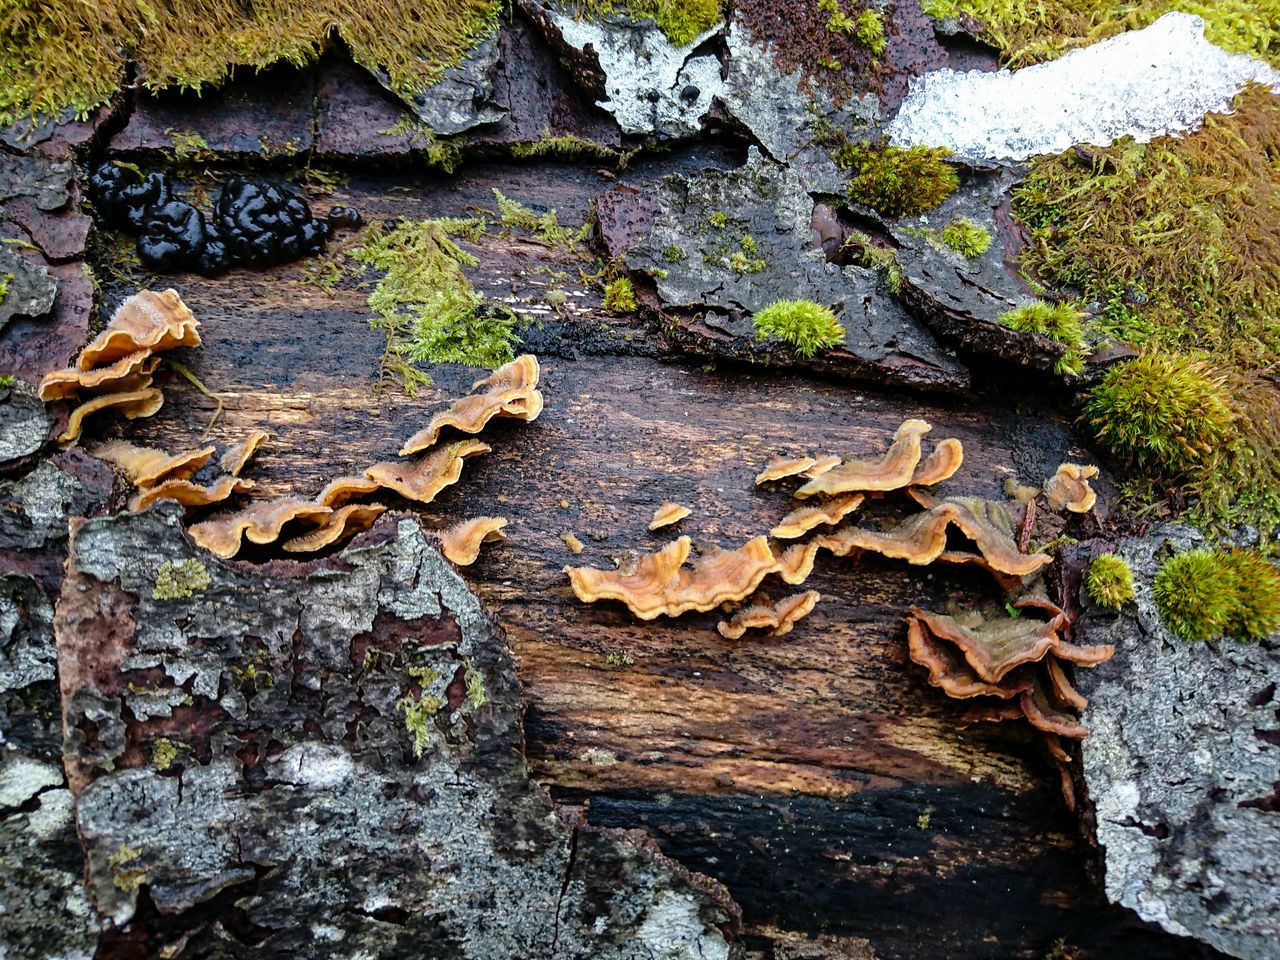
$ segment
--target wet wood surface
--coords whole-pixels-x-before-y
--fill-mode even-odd
[[[546,409],[534,423],[495,420],[481,435],[494,450],[465,464],[462,480],[425,507],[387,498],[434,528],[486,513],[508,517],[507,540],[484,547],[478,562],[462,572],[502,626],[518,659],[527,707],[525,731],[531,773],[561,798],[608,825],[649,826],[670,855],[723,880],[743,903],[759,955],[789,956],[771,929],[837,937],[846,952],[865,936],[880,956],[912,956],[927,936],[949,941],[951,956],[1040,956],[1054,937],[1089,929],[1100,901],[1084,875],[1089,857],[1058,794],[1057,774],[1023,724],[963,727],[964,707],[930,688],[906,655],[904,612],[911,603],[935,609],[997,603],[1002,596],[986,575],[916,567],[868,555],[856,561],[823,554],[803,588],[768,579],[762,588],[774,597],[812,587],[823,599],[788,636],[724,640],[715,629],[719,611],[641,623],[616,602],[582,605],[570,591],[565,564],[609,567],[626,552],[650,552],[684,532],[699,546],[735,547],[767,531],[793,506],[787,482],[757,489],[752,478],[775,454],[877,455],[908,416],[934,424],[926,443],[958,436],[967,459],[944,491],[999,497],[1006,477],[1038,485],[1062,459],[1087,459],[1060,418],[1044,409],[885,393],[851,382],[757,368],[713,367],[667,355],[659,332],[603,313],[570,255],[524,238],[492,235],[476,248],[475,284],[489,295],[519,302],[553,269],[566,271],[571,310],[544,310],[544,327],[529,334],[540,348]],[[200,320],[204,345],[177,355],[226,404],[209,440],[227,446],[261,427],[272,436],[243,474],[258,483],[253,498],[314,494],[334,477],[394,458],[401,442],[470,385],[476,371],[442,366],[417,399],[376,388],[384,338],[368,326],[367,286],[348,276],[330,293],[301,282],[306,264],[210,279],[183,275],[153,280],[119,265],[104,271],[108,307],[139,285],[175,286]],[[352,203],[369,219],[464,215],[496,186],[515,199],[558,209],[563,223],[576,224],[607,177],[549,166],[466,170],[447,187],[434,177],[354,182],[324,202]],[[199,444],[214,403],[171,371],[161,376],[167,403],[155,418],[94,429],[175,450]],[[988,931],[966,928],[966,916],[994,885],[1006,892],[1011,911]],[[646,525],[663,499],[693,509],[677,527],[650,533]],[[864,511],[873,521],[911,511],[892,493]],[[568,533],[585,545],[575,557],[561,538]]]

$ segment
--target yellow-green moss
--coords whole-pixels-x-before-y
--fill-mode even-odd
[[[387,348],[383,362],[383,376],[401,383],[410,395],[431,379],[416,364],[453,362],[474,366],[495,367],[511,360],[518,340],[514,330],[516,320],[509,312],[490,315],[481,310],[483,297],[474,290],[461,267],[478,265],[478,261],[455,244],[448,233],[475,234],[477,222],[470,220],[402,221],[389,230],[384,222],[371,224],[360,246],[351,250],[352,259],[370,268],[385,271],[368,297],[368,305],[376,314],[369,323],[386,334]]]
[[[418,698],[408,694],[397,700],[396,707],[404,713],[406,730],[412,737],[415,757],[421,759],[435,735],[435,717],[446,702],[443,697],[427,691],[442,678],[438,672],[426,667],[410,667],[407,672],[421,689]]]
[[[361,65],[385,69],[393,89],[405,95],[433,83],[496,27],[501,5],[494,0],[257,0],[250,5],[237,0],[176,0],[160,7],[145,0],[105,0],[93,4],[72,0],[11,0],[0,8],[0,125],[34,113],[57,115],[67,108],[82,116],[106,101],[121,83],[126,60],[138,60],[142,84],[152,91],[172,87],[197,91],[223,82],[234,65],[260,70],[279,62],[301,66],[315,60],[331,32],[338,35]]]
[[[934,207],[958,188],[957,172],[945,161],[952,153],[946,148],[913,147],[909,148],[861,143],[845,143],[836,150],[834,156],[837,163],[849,173],[848,196],[851,200],[868,205],[887,216],[910,216],[922,213]]]
[[[1176,555],[1163,562],[1153,585],[1153,593],[1162,618],[1171,631],[1186,639],[1203,639],[1224,634],[1244,639],[1262,639],[1280,628],[1280,572],[1255,551],[1238,549],[1222,550],[1199,549]]]
[[[409,148],[422,151],[429,166],[437,168],[446,173],[453,173],[463,158],[463,149],[459,142],[455,139],[437,137],[432,127],[411,114],[407,113],[388,128],[377,130],[378,134],[385,136],[403,137],[407,140]]]
[[[1132,573],[1128,563],[1121,557],[1113,553],[1103,553],[1094,557],[1085,575],[1084,584],[1089,597],[1098,605],[1115,609],[1119,609],[1126,602],[1134,597]]]
[[[1280,3],[1275,0],[1133,0],[1121,4],[1113,0],[963,0],[939,4],[931,1],[925,7],[956,8],[972,14],[989,26],[982,36],[998,48],[1006,65],[1017,66],[1054,58],[1067,51],[1098,42],[1128,30],[1144,28],[1170,10],[1197,14],[1205,20],[1207,40],[1230,51],[1250,54],[1280,66]]]
[[[682,47],[719,22],[723,16],[720,0],[572,0],[568,5],[579,18],[588,19],[615,12],[624,13],[636,18],[653,20],[675,47]]]
[[[0,278],[0,301],[2,301],[7,294],[10,286],[15,278],[15,273],[9,272]]]
[[[183,745],[161,736],[152,741],[151,748],[151,760],[155,771],[163,773],[169,769],[182,752]]]
[[[207,568],[197,558],[187,558],[175,564],[173,561],[165,561],[158,570],[152,594],[152,599],[163,600],[183,599],[207,589],[211,582]]]
[[[1006,312],[997,318],[1001,324],[1015,330],[1040,334],[1067,346],[1069,351],[1056,363],[1055,372],[1066,375],[1078,375],[1083,368],[1086,343],[1082,324],[1083,312],[1068,302],[1051,303],[1041,300],[1037,300]]]
[[[510,145],[510,151],[513,157],[522,159],[531,158],[549,158],[570,161],[583,158],[606,159],[615,156],[615,151],[590,139],[571,134],[552,136],[548,127],[544,129],[539,140],[530,142],[518,142]]]
[[[174,157],[179,163],[198,162],[205,160],[210,154],[209,144],[202,135],[189,131],[179,131],[169,127],[165,132],[173,146]]]
[[[992,241],[990,233],[982,227],[965,218],[957,218],[948,223],[942,232],[942,240],[954,250],[969,258],[980,256],[990,248]]]
[[[839,345],[843,340],[846,331],[836,320],[832,310],[809,300],[778,301],[768,305],[753,316],[759,340],[771,335],[776,336],[791,344],[797,355],[803,358],[809,358],[819,351]]]
[[[559,223],[556,211],[552,209],[543,214],[538,214],[517,201],[511,200],[504,195],[495,187],[492,191],[496,201],[501,224],[509,229],[519,229],[534,235],[550,244],[567,249],[572,248],[579,235],[563,227]]]
[[[624,314],[633,313],[637,308],[634,286],[629,277],[620,277],[605,285],[603,304],[606,310],[618,314]]]

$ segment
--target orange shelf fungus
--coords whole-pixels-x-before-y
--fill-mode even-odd
[[[717,625],[718,632],[727,639],[740,639],[748,629],[769,629],[771,636],[780,636],[789,633],[797,621],[810,613],[820,598],[818,591],[811,590],[783,598],[774,604],[758,604],[747,607],[737,612],[727,621],[720,621]]]
[[[647,529],[652,531],[675,524],[691,514],[691,508],[665,501],[656,509]]]
[[[381,489],[381,484],[377,481],[364,476],[347,475],[336,478],[328,483],[316,497],[315,502],[336,509],[355,497],[367,495]]]
[[[981,498],[956,496],[938,499],[913,486],[906,491],[918,503],[932,513],[948,507],[956,511],[952,522],[975,544],[986,565],[995,572],[1020,578],[1035,573],[1053,560],[1048,554],[1024,554],[1019,549],[1016,536],[1016,527],[1005,503]],[[965,553],[961,552],[950,558],[950,562],[964,562]]]
[[[935,614],[912,607],[908,613],[914,621],[922,625],[939,641],[947,641],[959,650],[979,678],[989,683],[999,683],[1009,671],[1022,664],[1042,660],[1058,643],[1057,624],[1035,620],[1028,617],[1003,617],[985,622],[974,628],[965,627],[952,617]]]
[[[197,330],[199,323],[175,290],[168,289],[160,293],[143,290],[125,300],[117,310],[107,326],[81,353],[77,361],[79,369],[88,370],[105,363],[113,363],[129,354],[140,351],[156,352],[180,346],[198,346],[201,341]]]
[[[755,483],[758,485],[775,480],[804,473],[818,462],[812,457],[787,458],[789,457],[779,456],[770,461],[766,466],[755,478]],[[839,458],[835,458],[837,463]]]
[[[940,442],[925,462],[918,465],[913,473],[910,481],[911,485],[931,486],[948,479],[955,474],[963,463],[963,447],[959,439],[949,438]]]
[[[157,388],[145,388],[129,392],[106,394],[96,397],[77,407],[71,412],[66,429],[57,439],[61,445],[70,445],[79,440],[83,426],[83,420],[91,414],[104,409],[115,409],[129,419],[152,416],[162,407],[164,400],[162,392]]]
[[[615,572],[586,567],[565,567],[576,595],[586,603],[607,599],[621,600],[638,618],[646,620],[662,615],[674,617],[690,611],[706,612],[726,602],[739,602],[753,592],[767,575],[775,572],[792,585],[803,581],[811,571],[817,548],[815,544],[798,544],[776,555],[766,536],[756,537],[735,550],[711,549],[682,570],[691,550],[691,538],[682,536],[655,553],[629,559]]]
[[[841,463],[841,457],[833,455],[825,455],[817,458],[813,464],[801,473],[802,476],[812,479],[828,472]]]
[[[479,555],[480,548],[483,543],[498,541],[506,538],[501,529],[507,525],[507,518],[483,516],[456,524],[440,532],[442,554],[448,559],[459,566],[466,566],[475,562]]]
[[[805,498],[818,494],[832,496],[845,493],[896,490],[909,484],[919,462],[921,439],[932,427],[924,421],[910,418],[897,429],[891,446],[883,457],[876,459],[861,459],[845,461],[811,480],[795,492],[796,498]]]
[[[958,699],[967,699],[982,696],[992,696],[1004,699],[1012,699],[1031,687],[1024,671],[1002,683],[995,683],[981,678],[958,650],[933,636],[922,621],[912,616],[908,620],[908,651],[911,660],[929,670],[929,683],[941,689],[951,697]]]
[[[443,428],[449,426],[469,434],[479,433],[493,417],[510,417],[533,422],[543,409],[543,396],[537,388],[540,372],[537,358],[527,353],[495,370],[490,377],[475,384],[473,390],[484,387],[483,392],[458,400],[447,410],[435,415],[426,427],[409,438],[399,452],[400,456],[407,456],[424,450],[436,443]]]
[[[270,436],[266,431],[258,429],[253,431],[241,442],[227,449],[219,459],[219,465],[224,471],[232,476],[238,476],[248,461]]]
[[[1090,486],[1088,480],[1098,477],[1099,471],[1097,466],[1067,463],[1063,463],[1058,468],[1054,476],[1047,480],[1043,491],[1051,509],[1083,513],[1088,512],[1096,504],[1097,496]]]
[[[457,442],[429,453],[414,463],[408,464],[397,462],[375,464],[364,473],[367,478],[410,499],[424,503],[431,503],[443,488],[456,482],[460,477],[464,459],[491,451],[491,447],[482,441],[471,439]]]
[[[373,523],[387,508],[380,504],[350,504],[335,510],[325,518],[323,523],[314,530],[288,540],[282,544],[284,551],[292,553],[304,553],[316,551],[369,528]]]
[[[78,391],[93,392],[97,391],[126,392],[142,389],[151,385],[151,376],[160,360],[151,356],[149,351],[137,351],[124,356],[108,366],[90,370],[71,368],[51,372],[42,379],[38,391],[39,398],[46,402],[73,397]]]
[[[134,486],[141,488],[150,487],[167,480],[189,480],[194,473],[211,459],[216,449],[212,446],[173,455],[159,449],[137,446],[122,440],[113,440],[99,445],[89,453],[116,466]]]
[[[864,495],[859,493],[842,496],[814,507],[802,507],[791,511],[774,527],[770,530],[770,536],[781,539],[792,539],[802,536],[817,526],[835,524],[860,507],[864,499]]]
[[[329,507],[296,498],[285,498],[277,500],[258,502],[240,511],[215,517],[192,526],[188,531],[192,541],[223,559],[234,557],[240,550],[243,536],[256,544],[266,544],[275,542],[286,524],[293,520],[321,522],[332,512]]]
[[[831,535],[817,538],[814,542],[839,556],[847,556],[855,550],[869,550],[894,559],[904,559],[912,565],[927,565],[937,559],[945,549],[948,525],[956,519],[958,508],[948,504],[933,510],[911,516],[893,528],[885,531],[876,531],[853,527],[840,530]]]
[[[173,500],[189,507],[204,506],[223,501],[235,494],[251,490],[255,485],[253,481],[224,475],[210,485],[197,485],[185,479],[168,479],[155,486],[143,490],[130,499],[128,506],[130,510],[136,512],[162,500]]]

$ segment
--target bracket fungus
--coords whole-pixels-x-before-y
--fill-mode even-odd
[[[689,536],[682,536],[654,553],[627,559],[615,572],[586,567],[565,567],[576,596],[585,603],[608,599],[620,600],[640,619],[649,620],[661,615],[675,617],[690,611],[706,612],[726,602],[739,602],[753,592],[767,575],[775,572],[786,582],[793,585],[802,582],[811,572],[817,548],[815,544],[799,544],[777,554],[765,536],[758,536],[735,550],[712,549],[693,561],[687,569],[683,568],[693,544]]]
[[[720,621],[717,625],[718,632],[727,639],[740,639],[748,629],[769,629],[769,636],[781,636],[790,632],[795,622],[809,614],[821,598],[818,591],[810,590],[801,593],[788,596],[772,604],[764,603],[751,605],[737,612],[727,621]]]
[[[226,500],[234,494],[254,489],[254,481],[231,476],[223,476],[208,485],[197,484],[185,479],[168,479],[155,486],[145,488],[131,498],[128,505],[130,510],[136,512],[162,500],[173,500],[187,507],[205,506]]]
[[[1088,481],[1098,476],[1099,470],[1097,466],[1068,463],[1063,463],[1057,469],[1056,473],[1046,481],[1043,492],[1052,510],[1065,510],[1077,513],[1086,513],[1095,505],[1097,498]]]
[[[450,426],[469,434],[478,433],[493,417],[508,417],[529,421],[535,420],[543,409],[543,397],[537,386],[540,374],[539,364],[535,356],[526,353],[496,369],[491,376],[474,384],[472,390],[484,388],[483,392],[463,398],[453,403],[450,408],[434,416],[426,427],[409,438],[399,452],[402,457],[425,450],[436,442],[443,427]]]
[[[140,488],[148,488],[169,480],[189,480],[194,473],[211,459],[216,448],[212,446],[177,454],[170,454],[160,449],[137,446],[122,440],[114,440],[101,444],[89,451],[93,456],[107,461],[119,469],[131,483]]]
[[[311,531],[285,541],[282,545],[285,552],[296,553],[314,552],[364,530],[368,529],[388,507],[380,504],[349,504],[335,510],[325,518],[323,523]]]
[[[506,539],[501,529],[507,525],[507,518],[483,516],[458,523],[440,532],[442,554],[448,559],[459,566],[467,566],[475,562],[479,555],[481,544],[490,542]]]
[[[201,343],[198,331],[199,323],[174,289],[168,289],[160,293],[144,289],[125,300],[117,310],[107,326],[81,353],[77,361],[80,370],[90,370],[104,363],[112,363],[130,354],[141,351],[156,352],[180,346],[194,347]]]
[[[443,488],[456,482],[461,477],[463,459],[489,452],[493,448],[481,441],[468,438],[433,451],[411,464],[392,462],[378,463],[366,470],[365,476],[385,488],[390,489],[409,499],[430,504]]]
[[[74,397],[77,392],[128,392],[150,386],[152,375],[159,360],[151,356],[150,351],[137,351],[125,355],[107,366],[88,370],[83,370],[75,367],[51,372],[42,378],[38,391],[39,398],[46,402]]]
[[[1006,503],[975,497],[954,496],[943,498],[936,498],[918,488],[912,487],[906,491],[915,501],[931,513],[950,507],[954,512],[951,522],[977,546],[978,554],[962,551],[950,551],[945,561],[955,563],[976,562],[997,574],[1020,578],[1034,573],[1052,561],[1050,554],[1024,554],[1019,548],[1014,521]]]
[[[79,440],[83,427],[83,420],[89,415],[104,409],[115,409],[129,419],[152,416],[162,407],[164,400],[162,392],[157,388],[147,388],[121,393],[106,394],[93,398],[71,411],[66,429],[57,439],[60,444],[67,445],[73,444]]]
[[[771,536],[781,539],[793,539],[801,536],[818,526],[835,524],[860,507],[864,499],[864,494],[856,493],[843,496],[813,507],[801,507],[793,510],[769,531]]]
[[[804,473],[818,462],[812,457],[789,458],[784,456],[779,456],[770,461],[762,471],[756,475],[755,480],[756,485]]]
[[[227,449],[219,459],[219,465],[224,471],[232,476],[238,476],[249,460],[268,438],[269,434],[265,430],[253,430],[242,442]]]
[[[192,541],[224,560],[233,557],[241,550],[243,536],[253,543],[262,545],[275,542],[288,522],[295,520],[323,522],[332,511],[329,507],[296,498],[283,498],[277,500],[261,501],[234,513],[217,516],[191,526],[187,531]]]
[[[938,509],[912,515],[890,530],[877,531],[854,527],[844,528],[831,535],[818,538],[813,542],[839,556],[846,556],[857,550],[869,550],[894,559],[903,559],[914,565],[928,565],[938,558],[946,548],[948,526],[957,516],[959,509],[952,505],[942,505]]]
[[[882,457],[847,460],[818,476],[794,492],[794,496],[803,499],[817,494],[834,495],[852,492],[888,491],[901,488],[911,483],[921,455],[921,437],[932,429],[927,422],[917,419],[909,419],[899,426],[889,449]]]
[[[649,531],[653,531],[679,522],[691,514],[690,508],[664,500],[655,511],[652,519],[648,526]]]
[[[381,488],[381,484],[376,480],[363,476],[346,475],[338,477],[328,483],[316,497],[315,502],[336,509],[355,497],[371,494]]]

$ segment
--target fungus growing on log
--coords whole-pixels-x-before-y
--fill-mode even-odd
[[[806,498],[816,494],[833,495],[852,492],[886,491],[898,489],[911,483],[920,457],[921,438],[932,428],[925,420],[909,419],[896,430],[893,442],[884,456],[877,459],[868,458],[845,461],[811,480],[794,493],[796,498]]]
[[[656,509],[647,529],[652,531],[675,524],[692,513],[691,508],[665,501]]]
[[[814,507],[802,507],[792,510],[774,527],[770,530],[770,536],[781,539],[791,539],[802,536],[819,525],[828,525],[837,523],[860,506],[864,499],[864,494],[856,493],[843,496]]]
[[[1099,472],[1098,466],[1064,463],[1057,468],[1055,475],[1047,480],[1043,491],[1051,509],[1058,510],[1065,509],[1072,512],[1083,513],[1091,510],[1098,498],[1087,481],[1098,476]]]
[[[81,435],[84,417],[104,409],[115,409],[129,419],[152,416],[160,409],[164,401],[162,392],[157,388],[147,388],[121,393],[105,394],[94,398],[77,407],[71,412],[66,429],[57,439],[63,446],[75,443]]]
[[[940,442],[925,462],[918,465],[910,480],[911,485],[931,486],[949,478],[955,474],[963,463],[963,447],[959,439],[949,438]]]
[[[354,497],[367,495],[381,488],[381,484],[377,481],[364,476],[347,475],[336,478],[328,483],[316,497],[315,502],[336,509]]]
[[[946,503],[936,509],[911,516],[893,528],[885,531],[876,531],[855,527],[845,528],[831,535],[818,538],[813,542],[839,556],[847,556],[855,550],[869,550],[894,559],[904,559],[914,565],[927,565],[937,559],[945,549],[948,525],[956,519],[959,508]]]
[[[198,485],[186,479],[168,479],[155,486],[143,490],[130,499],[128,506],[130,510],[136,512],[162,500],[173,500],[187,507],[204,506],[223,501],[236,493],[248,491],[256,485],[252,480],[223,475],[210,485]]]
[[[723,603],[741,601],[756,589],[765,576],[777,572],[786,583],[796,584],[804,580],[811,571],[817,548],[815,544],[799,544],[777,555],[765,536],[756,537],[735,550],[712,549],[694,561],[688,569],[681,569],[690,554],[691,542],[689,536],[682,536],[655,553],[629,559],[615,571],[604,571],[588,567],[565,567],[576,595],[585,603],[606,599],[621,600],[638,618],[646,620],[662,615],[674,617],[690,611],[706,612]]]
[[[99,445],[89,453],[116,466],[135,487],[148,488],[168,480],[189,480],[194,473],[211,459],[216,449],[211,445],[200,449],[172,455],[163,450],[137,446],[122,440],[114,440]]]
[[[333,511],[318,528],[286,541],[282,544],[284,551],[292,553],[304,553],[316,551],[369,528],[372,524],[387,508],[380,504],[349,504]]]
[[[429,504],[444,487],[454,483],[460,478],[463,459],[491,451],[491,446],[478,440],[470,439],[452,444],[429,453],[414,463],[385,462],[374,465],[364,472],[367,478],[410,499]]]
[[[780,636],[790,632],[795,622],[809,614],[820,598],[818,591],[812,590],[786,597],[773,604],[757,604],[744,608],[736,613],[727,621],[720,621],[717,625],[718,632],[727,639],[740,639],[748,629],[769,629],[771,636]]]
[[[812,457],[789,458],[784,456],[779,456],[770,461],[766,466],[755,478],[755,483],[759,485],[771,481],[802,473],[815,465],[817,461]],[[834,461],[838,463],[838,457]]]
[[[77,392],[94,392],[98,391],[129,392],[150,386],[152,374],[159,360],[151,356],[149,351],[142,350],[127,354],[105,367],[88,370],[73,368],[53,371],[43,377],[38,390],[39,399],[46,402],[73,397]]]
[[[482,543],[499,541],[506,538],[501,529],[507,525],[507,518],[483,516],[456,524],[440,532],[442,554],[448,559],[459,566],[469,566],[477,559]]]
[[[265,430],[253,430],[246,439],[225,451],[219,460],[220,467],[227,473],[237,477],[248,461],[267,439],[269,435]]]
[[[906,490],[914,500],[927,510],[934,512],[948,506],[954,508],[953,523],[974,543],[989,569],[1015,577],[1023,577],[1035,572],[1053,560],[1049,554],[1024,554],[1019,550],[1014,522],[1005,503],[977,497],[954,496],[945,498],[935,498],[914,486]],[[968,555],[958,551],[949,562],[964,562]]]
[[[329,507],[296,498],[285,498],[276,500],[258,502],[240,511],[211,518],[189,528],[188,533],[192,541],[223,559],[234,557],[240,550],[243,536],[256,544],[266,544],[275,542],[286,524],[293,520],[323,521],[332,512]]]
[[[201,341],[197,330],[199,323],[173,288],[159,293],[144,289],[125,300],[117,310],[108,325],[79,355],[76,365],[82,370],[88,370],[105,363],[112,363],[132,353],[143,351],[156,352],[180,346],[198,346]]]
[[[525,354],[498,368],[488,378],[473,385],[473,390],[483,387],[483,392],[460,399],[447,410],[435,415],[426,427],[409,438],[399,452],[402,457],[425,450],[436,442],[442,429],[448,425],[469,434],[476,434],[494,417],[508,417],[531,421],[537,418],[543,408],[543,397],[537,386],[540,370],[536,356]]]
[[[913,621],[924,626],[935,639],[950,643],[959,650],[979,678],[989,683],[999,683],[1010,670],[1024,663],[1039,661],[1058,645],[1058,630],[1065,625],[1065,617],[1047,623],[1027,617],[1002,617],[987,621],[974,628],[965,627],[952,617],[934,614],[912,607],[909,614]]]

